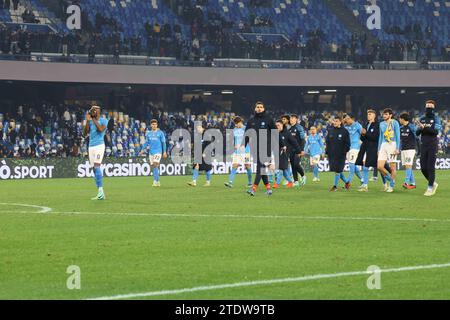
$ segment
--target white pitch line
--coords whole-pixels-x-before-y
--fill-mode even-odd
[[[52,208],[43,206],[34,205],[18,203],[0,203],[0,205],[15,206],[29,207],[34,208],[38,208],[42,210],[35,212],[38,213],[48,213],[52,211]],[[27,213],[35,213],[33,212],[24,212]]]
[[[346,220],[369,221],[389,221],[412,222],[450,222],[450,219],[420,218],[387,217],[351,217],[335,216],[337,217],[329,216],[297,216],[275,215],[246,215],[224,214],[199,214],[155,213],[143,213],[121,212],[81,212],[59,211],[54,211],[53,214],[74,215],[107,215],[130,216],[166,217],[201,218],[220,218],[243,219],[286,219],[309,220]]]
[[[126,299],[159,296],[174,295],[184,293],[190,293],[194,292],[227,289],[231,288],[255,286],[268,285],[283,283],[302,282],[314,280],[344,277],[374,274],[377,271],[370,271],[364,270],[366,271],[342,272],[344,273],[324,274],[312,275],[299,277],[265,280],[232,283],[228,284],[212,285],[170,290],[154,291],[139,293],[123,294],[111,296],[98,297],[89,299],[87,300],[109,300]],[[437,264],[413,266],[402,267],[398,268],[382,269],[378,272],[385,273],[400,272],[421,270],[428,269],[446,268],[450,267],[450,263],[443,264]]]

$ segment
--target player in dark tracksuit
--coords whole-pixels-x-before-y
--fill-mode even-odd
[[[360,187],[358,191],[368,192],[369,169],[370,167],[375,168],[377,167],[377,154],[378,150],[379,128],[379,123],[377,122],[376,113],[372,108],[367,111],[367,117],[368,121],[363,128],[361,135],[361,140],[362,142],[355,165],[363,166],[363,183]]]
[[[260,158],[260,149],[265,147],[268,154],[266,154],[267,158],[271,157],[272,148],[271,143],[271,136],[272,130],[276,130],[275,121],[265,112],[265,108],[263,102],[257,102],[255,105],[255,113],[253,117],[248,120],[246,127],[246,136],[244,140],[245,147],[249,143],[249,139],[248,135],[250,130],[255,130],[257,135],[256,147],[251,145],[252,154],[256,155],[257,169],[254,183],[251,189],[247,191],[251,196],[255,195],[257,187],[262,179],[267,191],[266,192],[267,196],[273,194],[268,179],[268,175],[269,167],[275,164]],[[261,134],[264,130],[268,141],[263,141]]]
[[[347,181],[343,173],[345,165],[346,157],[347,153],[350,149],[350,139],[348,130],[342,126],[342,118],[336,117],[333,121],[333,126],[329,130],[326,139],[326,153],[328,157],[330,166],[330,171],[335,173],[334,184],[330,191],[332,192],[337,191],[337,187],[340,179],[347,183]]]
[[[298,154],[292,152],[289,159],[291,164],[294,181],[294,186],[299,186],[298,173],[300,174],[301,178],[301,183],[303,186],[306,182],[306,178],[303,167],[301,165],[301,158],[304,154],[304,150],[306,134],[304,129],[298,122],[298,117],[296,114],[292,114],[289,119],[291,127],[290,126],[289,131],[296,140],[302,151]]]
[[[289,167],[289,159],[291,154],[300,154],[301,149],[297,141],[290,133],[287,129],[282,120],[281,119],[276,121],[276,125],[279,132],[279,137],[280,151],[278,167],[279,171],[276,176],[276,181],[272,188],[278,189],[283,175],[288,183],[285,187],[289,188],[293,187],[293,183],[288,169]]]
[[[201,139],[202,147],[202,158],[200,163],[193,163],[193,177],[192,181],[188,182],[188,186],[197,187],[197,179],[200,171],[205,171],[206,177],[205,187],[210,187],[211,183],[212,170],[213,168],[211,164],[212,160],[210,155],[205,154],[205,150],[208,145],[212,142]],[[205,128],[201,125],[194,129],[203,137],[203,135]]]
[[[435,104],[434,100],[428,100],[426,103],[426,112],[424,116],[420,118],[419,122],[417,124],[417,135],[421,137],[421,149],[420,164],[422,173],[428,181],[428,187],[424,195],[427,196],[433,196],[436,192],[438,185],[435,181],[435,166],[438,147],[438,139],[437,137],[442,128],[441,122],[438,116],[434,114]]]
[[[357,158],[356,165],[360,165],[363,166],[363,183],[360,187],[358,191],[367,192],[368,190],[369,172],[369,168],[373,167],[373,181],[377,181],[378,168],[377,170],[378,150],[379,128],[379,123],[377,120],[376,111],[370,108],[367,112],[367,117],[368,121],[362,131],[361,138],[362,144]],[[387,186],[386,181],[383,175],[381,175],[383,182],[384,187],[386,190]],[[391,172],[390,165],[386,163],[385,168],[390,174]],[[376,141],[372,140],[376,138]]]
[[[416,135],[416,128],[414,124],[410,123],[410,119],[409,114],[405,112],[400,115],[399,120],[401,125],[400,129],[401,151],[401,160],[402,164],[405,168],[405,180],[403,186],[403,188],[411,190],[416,188],[413,170],[413,164],[416,151],[417,140]]]

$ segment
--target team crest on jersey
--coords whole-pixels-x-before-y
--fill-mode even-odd
[[[342,136],[342,134],[339,134],[338,137],[341,138]]]

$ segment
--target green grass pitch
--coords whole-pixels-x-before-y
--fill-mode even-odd
[[[393,195],[381,192],[381,182],[370,182],[370,193],[361,194],[353,187],[351,191],[327,192],[333,180],[331,174],[322,174],[320,183],[313,183],[309,173],[307,186],[296,189],[277,189],[269,199],[260,188],[256,197],[249,197],[245,192],[245,175],[239,175],[232,190],[223,186],[227,176],[213,176],[213,185],[208,188],[202,187],[205,177],[200,175],[197,188],[187,187],[190,177],[161,177],[162,188],[151,188],[152,178],[106,178],[104,182],[107,199],[103,201],[90,201],[96,193],[93,179],[72,179],[4,181],[0,185],[0,299],[81,299],[248,282],[366,270],[372,264],[384,269],[450,263],[450,171],[437,171],[437,180],[440,184],[437,194],[431,198],[424,197],[425,182],[419,171],[415,173],[418,185],[417,190],[403,190],[399,182]],[[450,299],[450,267],[381,273],[381,290],[369,290],[366,285],[369,274],[254,285],[139,297],[151,299]],[[69,290],[66,285],[69,265],[79,266],[81,271],[81,289]],[[18,206],[18,203],[52,208],[50,213],[39,213],[39,208]],[[402,171],[397,181],[404,181]]]

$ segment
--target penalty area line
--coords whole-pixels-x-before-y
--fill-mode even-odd
[[[325,274],[321,274],[289,278],[240,282],[226,284],[212,285],[170,290],[154,291],[139,293],[122,294],[110,296],[106,296],[87,299],[88,300],[110,300],[127,299],[148,297],[157,296],[175,295],[185,293],[189,293],[205,291],[219,290],[242,287],[259,286],[283,283],[305,282],[314,280],[335,278],[365,275],[371,275],[378,272],[383,273],[403,272],[430,269],[446,268],[450,267],[450,263],[446,263],[444,264],[439,264],[423,265],[402,267],[398,268],[382,269],[378,271],[360,271]]]
[[[7,206],[17,206],[24,207],[37,208],[41,210],[37,211],[36,212],[37,213],[47,213],[52,212],[52,208],[48,207],[35,205],[19,203],[0,203],[0,205]],[[35,213],[35,212],[23,211],[18,212],[21,213]]]
[[[128,216],[137,216],[179,218],[177,217],[186,218],[218,218],[241,219],[270,219],[315,220],[329,220],[336,221],[340,220],[353,221],[388,221],[411,222],[450,222],[450,219],[422,218],[387,217],[356,217],[348,216],[350,217],[338,216],[297,216],[275,215],[246,215],[224,214],[189,214],[167,213],[144,213],[122,212],[86,212],[54,211],[53,214],[70,215],[105,215]]]

